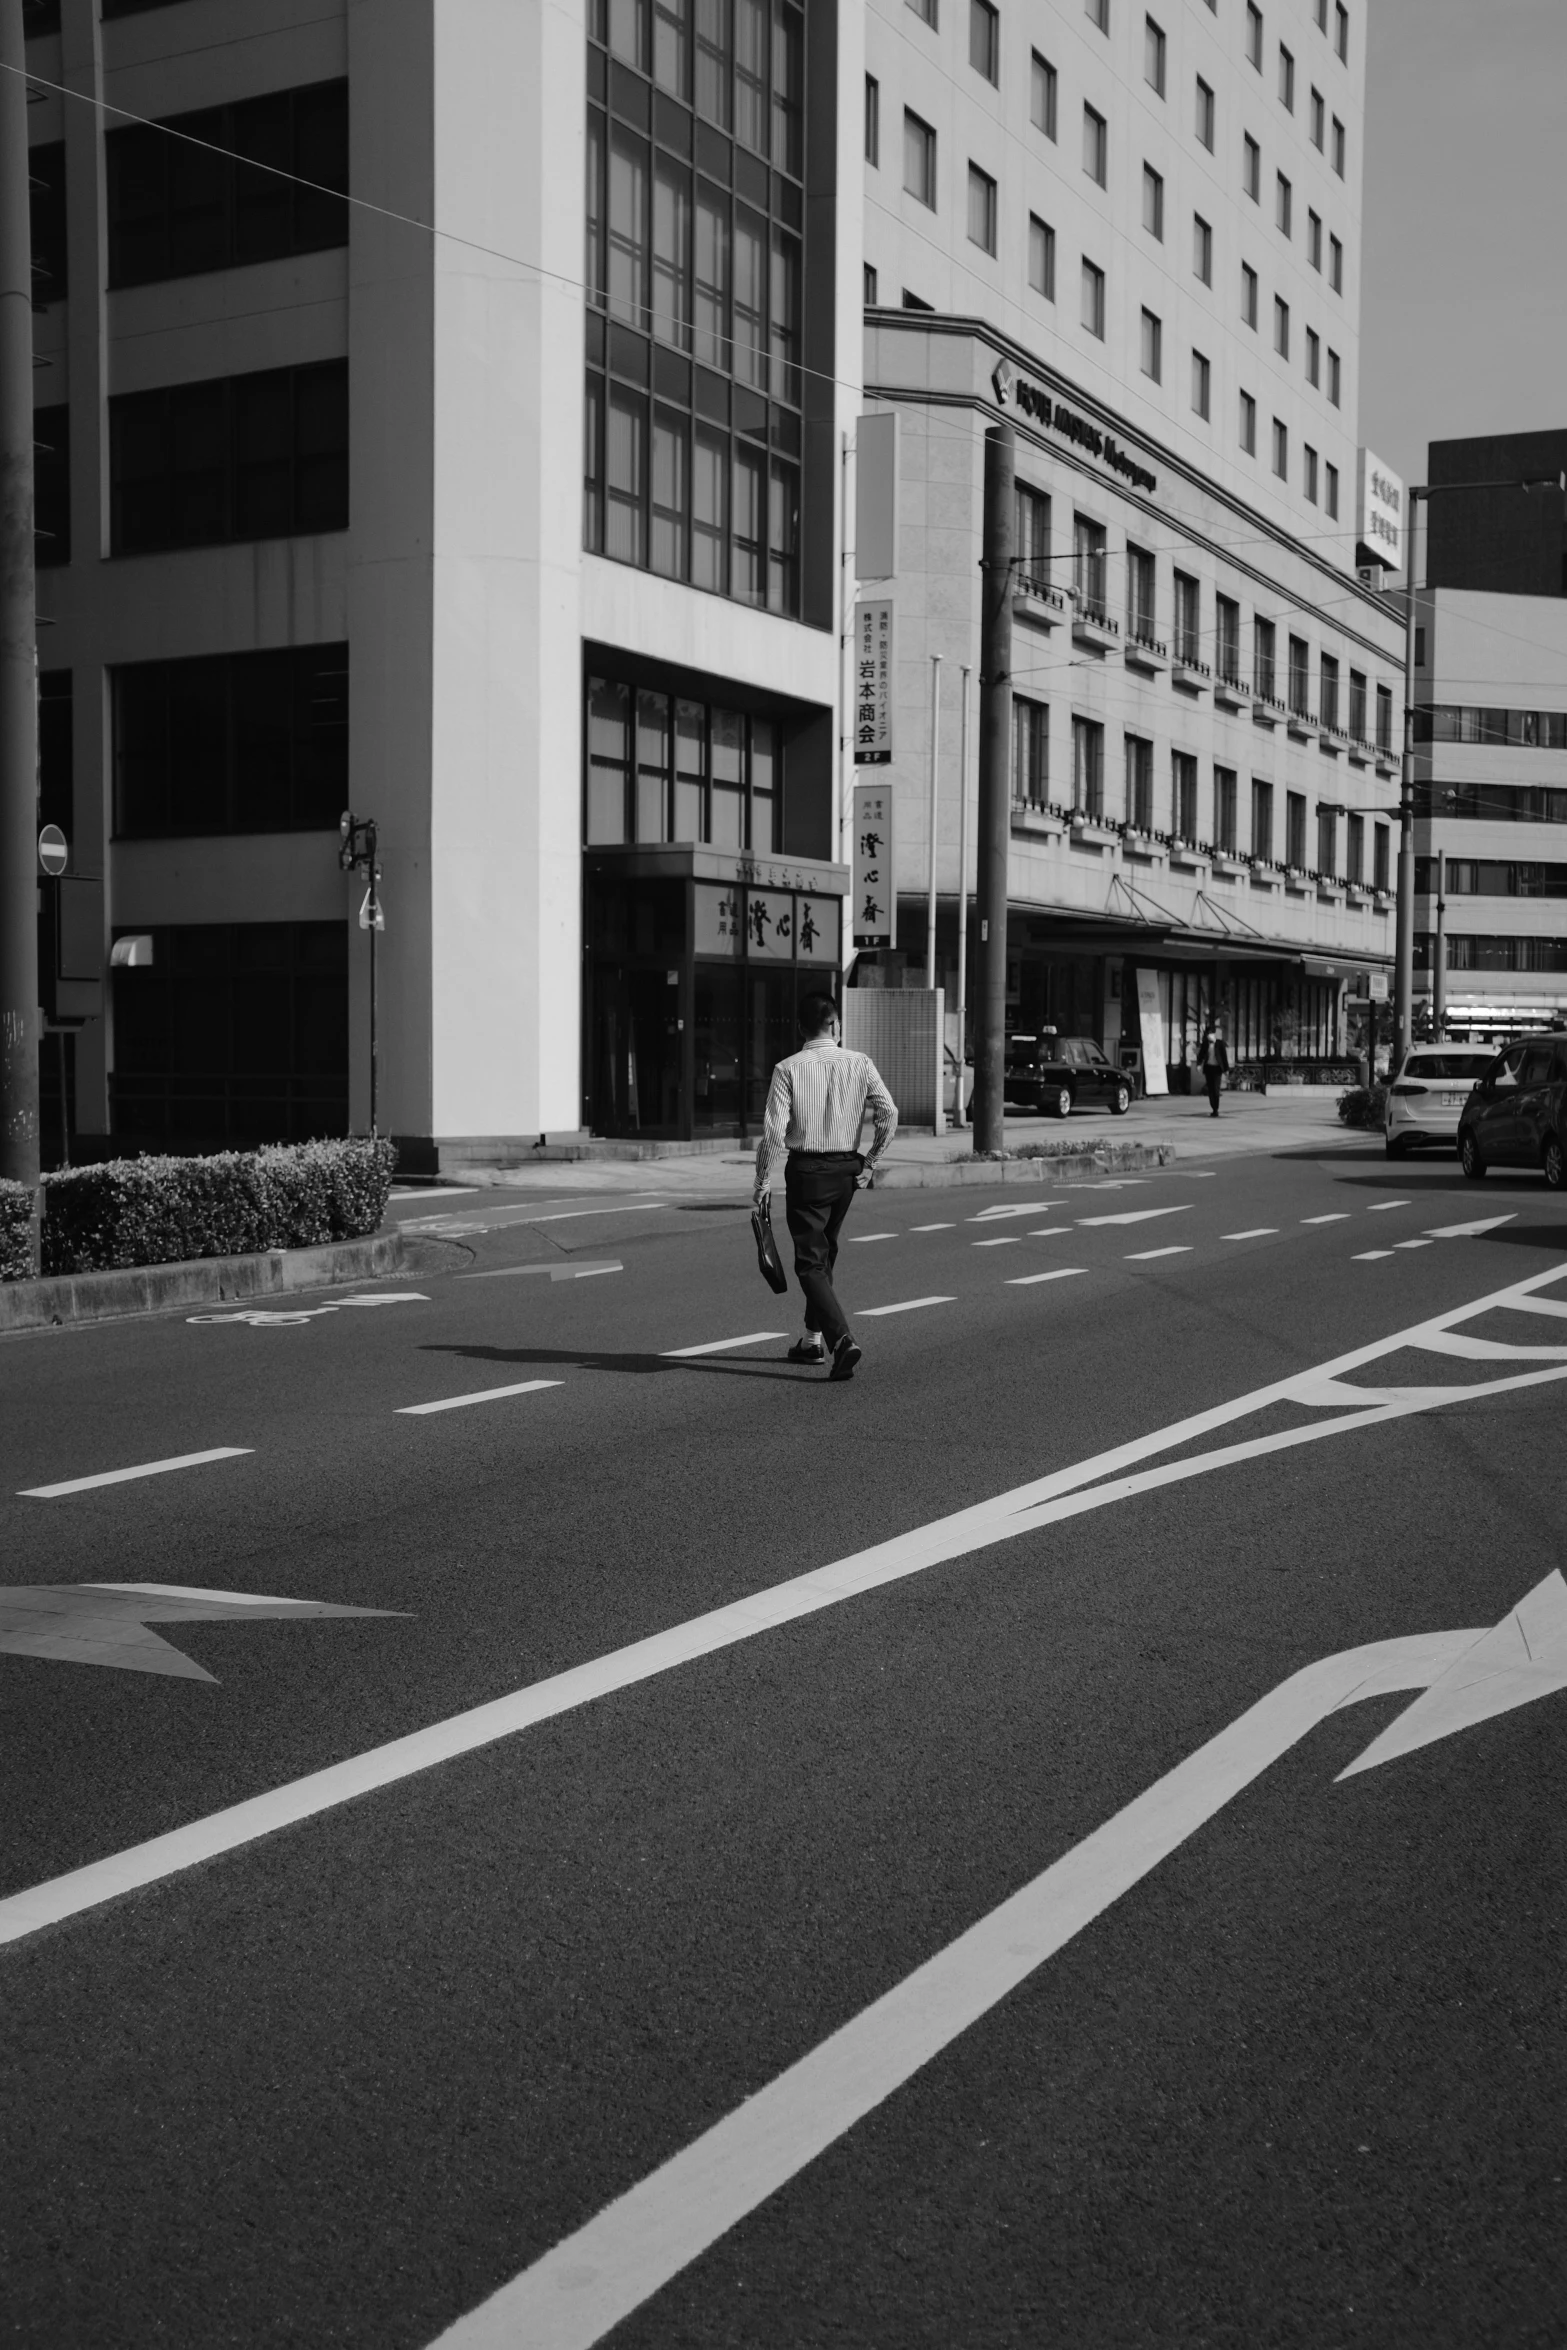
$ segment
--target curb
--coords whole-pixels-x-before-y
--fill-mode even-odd
[[[1010,1185],[1040,1186],[1057,1182],[1068,1176],[1170,1164],[1178,1156],[1173,1144],[1101,1143],[1027,1158],[892,1162],[877,1170],[874,1189],[881,1190]]]
[[[401,1232],[387,1231],[365,1238],[304,1248],[54,1277],[0,1285],[0,1334],[145,1314],[220,1301],[261,1297],[402,1271],[405,1252]]]

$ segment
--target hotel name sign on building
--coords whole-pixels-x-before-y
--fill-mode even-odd
[[[1157,476],[1127,451],[1112,436],[1026,378],[1018,376],[1008,360],[1002,359],[993,371],[992,382],[997,404],[1003,408],[1012,407],[1044,428],[1060,433],[1127,479],[1135,487],[1152,492],[1157,486]]]

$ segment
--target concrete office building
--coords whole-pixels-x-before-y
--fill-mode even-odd
[[[1567,1023],[1567,499],[1554,488],[1454,491],[1432,499],[1416,637],[1416,1008],[1430,1018],[1437,1012],[1438,882],[1445,882],[1443,985],[1446,1031],[1486,1040]],[[1430,483],[1557,482],[1567,467],[1567,430],[1434,442],[1428,452]]]
[[[1257,1074],[1283,1059],[1298,1076],[1343,1054],[1346,994],[1393,955],[1390,861],[1402,703],[1398,612],[1357,576],[1356,419],[1366,9],[1330,1],[1072,0],[1030,12],[977,0],[875,0],[868,12],[865,101],[866,408],[900,417],[900,541],[889,595],[896,613],[897,952],[855,976],[895,985],[924,978],[932,660],[940,658],[937,969],[951,999],[956,963],[960,671],[978,676],[983,438],[1003,418],[1018,436],[1008,1021],[1095,1037],[1186,1071],[1208,1008],[1226,1013],[1232,1053]],[[1135,1010],[1138,971],[1157,983],[1159,1037]]]
[[[840,969],[842,886],[834,819],[841,450],[859,402],[861,54],[858,13],[821,0],[335,0],[28,0],[35,233],[45,813],[67,829],[76,873],[104,879],[104,942],[143,942],[71,1042],[76,1129],[137,1145],[213,1143],[364,1128],[369,1108],[368,942],[355,921],[366,883],[338,870],[339,812],[378,822],[386,929],[379,943],[380,1122],[425,1166],[513,1155],[546,1134],[734,1132],[754,1116],[803,980]]]

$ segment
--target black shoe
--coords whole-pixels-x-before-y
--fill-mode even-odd
[[[826,1341],[818,1334],[809,1341],[802,1339],[790,1347],[786,1358],[789,1362],[820,1365],[827,1361]]]
[[[862,1359],[862,1351],[850,1335],[846,1333],[838,1342],[833,1351],[832,1362],[828,1376],[831,1381],[846,1381],[852,1378],[855,1370]]]

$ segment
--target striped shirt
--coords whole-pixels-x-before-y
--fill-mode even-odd
[[[898,1119],[896,1107],[872,1060],[823,1036],[774,1066],[756,1162],[756,1196],[770,1190],[774,1170],[788,1150],[816,1153],[857,1151],[867,1106],[874,1121],[874,1140],[865,1161],[868,1168],[874,1166],[895,1136]]]

